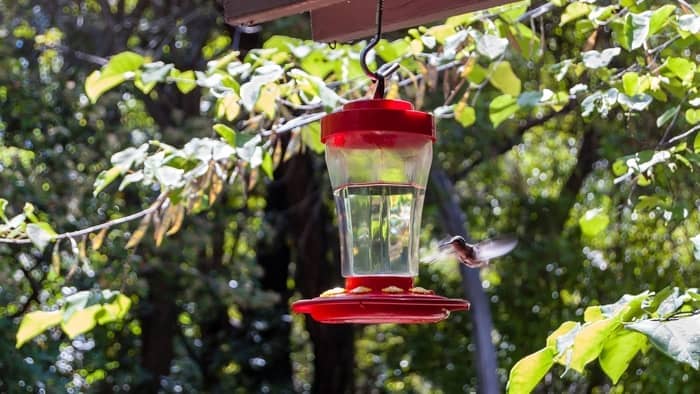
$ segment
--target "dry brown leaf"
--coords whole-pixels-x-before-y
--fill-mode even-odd
[[[143,218],[139,224],[138,228],[133,232],[129,240],[126,245],[127,249],[136,247],[141,241],[145,235],[152,219],[152,214],[148,214]]]
[[[60,249],[59,245],[61,240],[57,240],[54,245],[51,258],[52,260],[52,271],[58,275],[60,275],[61,258],[60,257]]]
[[[217,198],[223,189],[223,180],[216,174],[212,174],[211,178],[211,182],[209,190],[209,206],[213,205],[217,199]]]
[[[181,227],[184,219],[185,209],[183,205],[177,204],[179,205],[172,205],[168,208],[169,212],[172,208],[173,212],[171,213],[172,217],[170,227],[166,233],[166,235],[170,236],[178,232]]]
[[[94,235],[93,236],[91,240],[91,245],[92,249],[96,251],[99,250],[102,245],[105,238],[109,230],[109,227],[105,227],[98,233]]]

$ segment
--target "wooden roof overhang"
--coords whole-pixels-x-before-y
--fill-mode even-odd
[[[226,23],[233,25],[245,25],[256,24],[309,11],[311,15],[312,39],[327,42],[338,41],[348,41],[373,35],[376,30],[375,19],[377,0],[222,0]],[[383,30],[388,32],[431,22],[462,13],[471,12],[509,3],[514,0],[385,0]]]

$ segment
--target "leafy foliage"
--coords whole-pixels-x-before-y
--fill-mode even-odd
[[[668,288],[655,295],[647,292],[636,295],[625,295],[614,304],[589,307],[584,311],[584,324],[569,321],[564,323],[548,337],[546,347],[520,360],[511,370],[507,392],[512,393],[530,393],[555,363],[581,373],[586,365],[597,359],[602,369],[614,383],[618,381],[639,351],[645,352],[650,343],[669,356],[680,362],[686,363],[698,370],[698,345],[700,338],[697,314],[700,299],[696,289],[690,289],[683,293],[677,288]]]

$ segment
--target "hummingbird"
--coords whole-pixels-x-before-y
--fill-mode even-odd
[[[514,249],[517,244],[517,239],[511,236],[504,236],[490,239],[474,244],[467,243],[463,236],[454,236],[440,243],[438,247],[440,254],[448,254],[453,255],[463,264],[471,268],[479,268],[488,264],[490,260],[507,254]],[[434,260],[435,258],[429,259]]]

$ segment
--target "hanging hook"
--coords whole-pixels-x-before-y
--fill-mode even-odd
[[[377,0],[376,24],[377,30],[375,35],[361,52],[360,57],[360,63],[363,70],[370,79],[376,83],[376,87],[374,95],[374,99],[379,99],[384,98],[385,84],[385,79],[397,70],[399,66],[397,63],[388,63],[381,66],[376,72],[372,72],[368,67],[366,58],[370,50],[376,46],[381,38],[382,32],[382,21],[384,0]]]

